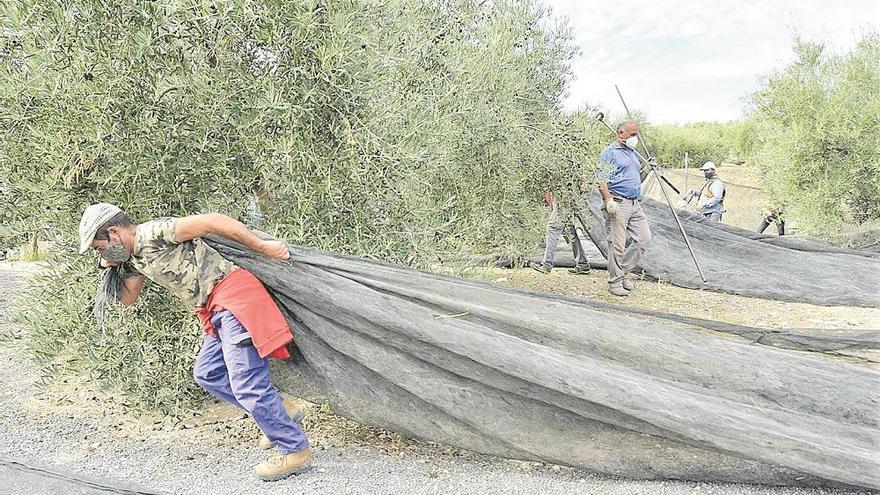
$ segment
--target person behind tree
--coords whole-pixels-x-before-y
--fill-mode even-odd
[[[781,206],[770,205],[765,208],[762,214],[763,218],[761,223],[756,230],[759,233],[763,233],[771,223],[774,223],[779,236],[785,235],[785,229],[784,208]]]
[[[545,251],[541,262],[530,262],[529,266],[535,270],[545,274],[549,273],[552,269],[556,250],[560,237],[564,237],[571,247],[577,265],[567,271],[574,274],[586,274],[590,273],[589,261],[581,243],[575,226],[572,220],[572,215],[569,208],[561,207],[555,199],[551,191],[547,190],[544,193],[544,201],[549,209],[549,213],[545,241]]]

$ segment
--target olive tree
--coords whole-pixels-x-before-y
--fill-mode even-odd
[[[536,0],[364,1],[360,0],[135,2],[122,5],[97,0],[21,1],[4,5],[0,23],[0,173],[11,209],[4,209],[3,220],[19,232],[49,224],[58,247],[52,273],[42,275],[28,295],[22,319],[30,330],[30,348],[49,369],[80,371],[103,379],[150,406],[176,410],[198,397],[188,373],[200,336],[190,311],[158,288],[148,287],[142,302],[129,309],[115,309],[103,326],[97,326],[87,310],[98,278],[93,257],[75,255],[77,222],[84,207],[99,200],[118,204],[137,221],[209,211],[241,217],[250,198],[257,197],[265,215],[264,229],[293,243],[420,266],[448,253],[526,253],[539,236],[544,217],[539,203],[543,187],[568,190],[573,177],[588,177],[594,167],[596,133],[578,117],[563,115],[560,108],[574,51],[569,31]]]

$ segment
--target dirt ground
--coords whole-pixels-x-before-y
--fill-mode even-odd
[[[607,271],[595,270],[586,275],[572,275],[562,268],[555,269],[549,274],[545,275],[530,269],[512,269],[487,268],[470,271],[466,275],[483,280],[516,287],[596,300],[604,302],[726,322],[756,327],[779,328],[880,329],[880,308],[842,307],[829,307],[800,303],[784,302],[682,288],[663,282],[642,281],[633,295],[625,297],[614,296],[607,291]]]

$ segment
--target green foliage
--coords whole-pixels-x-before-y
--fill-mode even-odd
[[[750,115],[740,120],[726,124],[722,137],[723,141],[731,153],[727,160],[735,163],[746,162],[754,162],[754,158],[759,144],[755,118]]]
[[[861,224],[880,217],[880,36],[867,35],[849,54],[831,54],[822,44],[797,40],[795,44],[797,61],[770,76],[763,88],[753,96],[755,110],[752,114],[759,138],[756,160],[767,190],[775,203],[787,205],[788,210],[799,219],[801,230],[819,235],[836,236],[846,224]]]
[[[7,248],[15,247],[19,242],[18,236],[16,234],[12,229],[12,228],[0,223],[0,250]]]
[[[46,362],[88,371],[160,407],[171,407],[192,394],[188,369],[198,331],[183,316],[187,311],[154,292],[134,310],[121,311],[106,331],[98,331],[85,308],[97,278],[91,265],[73,257],[77,221],[84,207],[99,200],[120,204],[136,221],[211,210],[239,216],[252,192],[261,195],[268,230],[294,243],[423,266],[439,255],[462,252],[524,253],[540,235],[545,213],[539,206],[544,187],[567,192],[573,177],[589,177],[604,138],[577,116],[562,117],[559,107],[573,50],[569,30],[551,22],[537,0],[471,0],[366,2],[357,0],[136,2],[120,5],[95,0],[18,1],[0,12],[0,137],[0,177],[8,178],[3,197],[16,207],[2,213],[4,223],[23,233],[48,226],[62,253],[56,262],[67,267],[37,281],[28,323],[35,336],[34,351]],[[92,352],[87,349],[95,339],[102,343]]]
[[[700,122],[691,124],[677,125],[661,125],[653,127],[647,135],[654,154],[660,163],[669,167],[684,167],[685,154],[687,153],[690,166],[698,167],[707,161],[722,162],[743,162],[751,151],[751,136],[747,122],[718,123],[714,122]]]
[[[21,297],[18,306],[23,308],[15,319],[29,330],[27,343],[32,355],[41,365],[46,376],[53,377],[66,373],[75,373],[92,378],[123,393],[136,405],[151,408],[160,408],[172,413],[180,413],[202,394],[191,378],[192,359],[202,339],[191,312],[164,290],[156,290],[155,286],[144,291],[142,303],[132,308],[114,307],[108,312],[104,327],[98,327],[91,315],[91,306],[95,293],[94,260],[79,256],[65,263],[52,263],[53,271],[37,275],[34,286]]]

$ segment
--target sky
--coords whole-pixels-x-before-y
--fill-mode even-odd
[[[581,52],[572,65],[574,76],[565,107],[573,110],[586,103],[598,105],[608,114],[621,113],[623,109],[614,87],[618,85],[629,107],[643,110],[652,124],[736,120],[745,114],[747,96],[759,88],[760,80],[793,59],[793,37],[824,42],[834,52],[848,51],[867,31],[880,32],[880,0],[618,0],[543,0],[557,17],[567,17]]]

